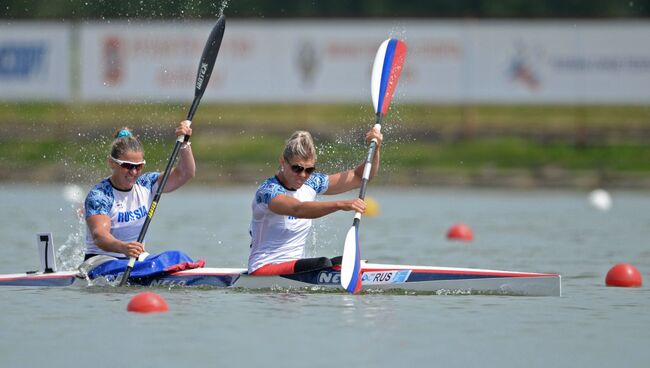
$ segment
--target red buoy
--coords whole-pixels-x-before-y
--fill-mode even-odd
[[[165,312],[169,310],[168,306],[166,302],[161,296],[156,293],[152,292],[143,292],[134,296],[130,301],[126,309],[131,312],[145,313],[160,312]]]
[[[640,273],[637,268],[630,264],[624,263],[619,263],[610,269],[607,274],[605,281],[607,286],[630,287],[640,287],[642,284],[642,278]]]
[[[469,241],[473,240],[473,234],[472,229],[468,226],[464,224],[456,224],[449,228],[447,235],[448,240],[456,240]]]

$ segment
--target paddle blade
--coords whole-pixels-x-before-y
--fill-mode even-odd
[[[207,86],[213,70],[215,63],[221,44],[225,30],[225,16],[221,15],[218,19],[209,36],[206,42],[199,65],[195,86],[195,97],[199,97],[202,96]]]
[[[375,113],[385,114],[389,106],[402,69],[406,54],[406,44],[400,40],[393,38],[384,41],[380,46],[378,50],[374,61],[371,80],[371,92]]]
[[[341,285],[349,292],[355,294],[360,291],[362,285],[361,281],[360,254],[358,240],[358,226],[353,225],[348,232],[346,236],[341,267]]]

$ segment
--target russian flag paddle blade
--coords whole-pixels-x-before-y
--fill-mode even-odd
[[[358,221],[355,217],[355,224],[352,225],[346,236],[343,254],[343,261],[341,269],[341,285],[349,292],[355,294],[361,290],[362,284],[360,265],[360,251],[358,241]]]
[[[378,50],[374,61],[371,82],[371,91],[374,108],[376,113],[386,114],[389,106],[403,66],[406,54],[406,44],[400,40],[393,38],[383,41]]]

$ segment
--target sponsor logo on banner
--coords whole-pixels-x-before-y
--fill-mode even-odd
[[[388,270],[390,271],[372,272],[364,272],[362,276],[362,283],[365,285],[392,284],[403,283],[407,280],[412,270]]]
[[[533,52],[526,45],[520,44],[516,48],[514,56],[511,59],[509,67],[509,71],[510,79],[514,82],[522,85],[532,92],[540,88],[541,82],[533,62],[537,58],[541,55],[533,55]],[[538,51],[535,53],[538,54],[542,52]]]
[[[121,42],[119,38],[115,36],[109,36],[104,41],[104,48],[103,52],[104,56],[104,82],[108,85],[118,85],[122,78],[122,71],[123,65],[121,51]]]
[[[5,44],[0,43],[0,78],[25,79],[29,79],[37,77],[45,73],[47,52],[47,47],[44,43],[28,44],[15,44],[11,43]]]
[[[297,62],[300,73],[301,80],[304,87],[309,88],[313,87],[316,71],[319,65],[319,57],[317,49],[313,42],[305,41],[299,45],[297,56]]]

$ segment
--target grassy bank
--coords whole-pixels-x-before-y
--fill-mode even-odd
[[[384,123],[385,142],[381,182],[389,184],[442,185],[551,186],[608,186],[650,188],[650,108],[643,106],[440,106],[396,104]],[[113,131],[123,125],[131,126],[145,143],[149,168],[163,168],[173,145],[169,132],[186,113],[186,104],[89,104],[71,105],[45,104],[0,104],[0,179],[16,181],[29,180],[90,181],[106,174],[104,161]],[[213,182],[251,182],[272,174],[284,139],[295,129],[311,130],[319,145],[320,167],[328,171],[351,166],[362,160],[366,150],[360,137],[373,123],[372,106],[346,105],[223,105],[203,104],[197,113],[194,126],[193,148],[199,166],[198,181]]]

